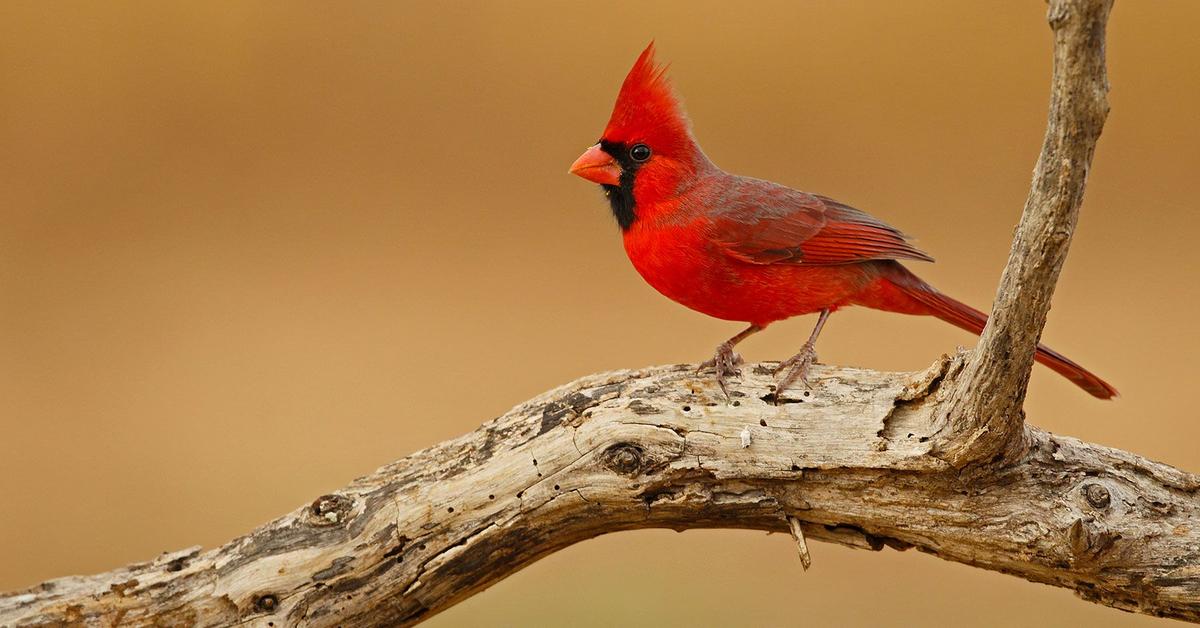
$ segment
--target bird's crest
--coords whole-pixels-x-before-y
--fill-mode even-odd
[[[604,132],[604,139],[621,142],[651,140],[653,136],[666,137],[690,136],[687,119],[666,75],[667,67],[656,65],[654,58],[654,44],[652,41],[641,54],[623,82],[612,115]]]

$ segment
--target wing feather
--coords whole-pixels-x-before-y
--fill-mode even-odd
[[[906,259],[933,261],[931,257],[915,247],[901,231],[860,210],[826,197],[808,194],[767,182],[751,179],[741,179],[710,201],[715,209],[711,216],[710,235],[726,253],[739,260],[757,264],[795,264],[834,265],[886,259]]]

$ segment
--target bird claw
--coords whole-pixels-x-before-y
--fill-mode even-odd
[[[744,363],[743,358],[733,350],[732,346],[723,343],[717,349],[713,358],[702,363],[696,371],[700,372],[710,368],[714,370],[716,382],[728,402],[731,398],[728,387],[728,377],[740,377],[742,373],[738,366]]]
[[[785,391],[797,381],[803,382],[808,387],[807,375],[810,368],[815,362],[817,357],[815,351],[815,347],[807,342],[802,349],[795,355],[780,363],[775,372],[776,382],[775,399],[780,398]]]
[[[713,369],[720,365],[729,374],[740,375],[740,369],[735,368],[739,365],[743,364],[744,360],[738,353],[730,351],[731,357],[722,354],[719,348],[714,358],[701,362],[697,369],[698,373],[709,369]]]

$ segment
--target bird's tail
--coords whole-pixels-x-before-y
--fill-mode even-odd
[[[988,319],[984,313],[941,293],[899,264],[892,261],[881,267],[883,271],[879,279],[853,301],[857,304],[883,310],[911,314],[929,315],[976,334],[981,333]],[[1117,390],[1099,377],[1062,355],[1039,343],[1034,359],[1068,379],[1090,394],[1101,399],[1107,399],[1117,396]]]

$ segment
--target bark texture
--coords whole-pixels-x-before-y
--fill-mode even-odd
[[[1091,158],[1105,118],[1104,31],[1110,0],[1052,0],[1048,18],[1056,40],[1049,126],[1029,198],[998,293],[995,311],[975,353],[945,357],[922,373],[903,374],[814,366],[811,388],[776,399],[769,365],[747,365],[730,402],[693,364],[591,375],[527,402],[469,434],[402,459],[215,550],[190,549],[96,576],[66,578],[0,597],[0,626],[121,625],[227,626],[235,624],[341,626],[409,625],[435,614],[549,553],[600,534],[639,528],[743,528],[791,533],[807,568],[809,538],[873,550],[914,548],[950,560],[1074,590],[1088,600],[1114,608],[1200,622],[1200,477],[1120,451],[1054,435],[1024,424],[1021,408],[1035,349],[1074,227]]]
[[[1023,457],[983,473],[962,474],[935,453],[940,444],[935,410],[945,401],[962,358],[955,355],[913,375],[816,366],[811,388],[774,404],[771,365],[749,365],[730,405],[711,379],[687,365],[592,375],[523,404],[472,433],[398,461],[216,550],[181,552],[98,576],[62,579],[0,598],[0,625],[269,625],[362,626],[411,624],[439,612],[549,553],[600,534],[638,528],[737,528],[789,532],[797,525],[803,537],[868,549],[916,549],[942,558],[1075,590],[1084,598],[1122,609],[1200,621],[1200,478],[1123,452],[1027,428]]]
[[[1029,443],[1022,439],[1022,407],[1036,349],[1051,303],[1051,299],[1074,232],[1094,152],[1108,113],[1105,35],[1113,0],[1054,0],[1050,2],[1047,18],[1054,37],[1050,104],[1047,128],[1031,187],[997,291],[992,314],[973,356],[968,359],[950,402],[942,411],[942,416],[956,436],[948,440],[943,454],[958,467],[999,455],[1016,458]]]

